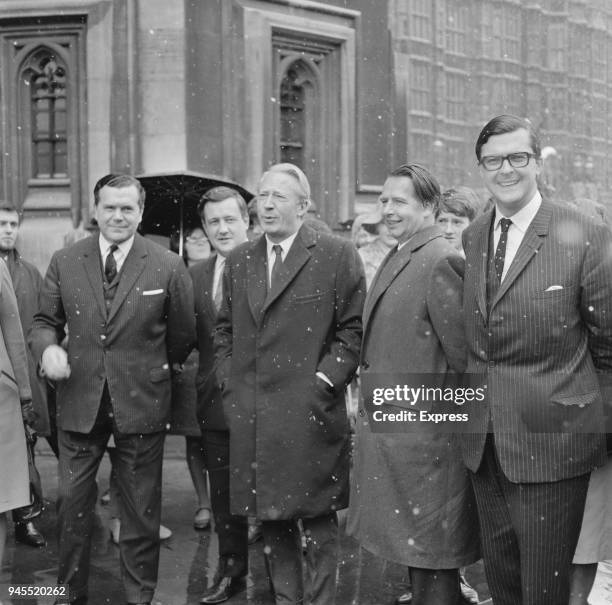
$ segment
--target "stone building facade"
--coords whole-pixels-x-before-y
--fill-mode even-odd
[[[480,126],[495,113],[513,112],[529,116],[557,152],[558,166],[549,177],[561,192],[571,178],[589,184],[605,202],[612,175],[609,158],[612,136],[607,118],[612,102],[612,4],[603,0],[355,0],[0,0],[0,197],[13,201],[24,213],[21,249],[44,270],[52,251],[61,246],[67,233],[89,222],[94,182],[112,170],[136,174],[190,170],[223,175],[253,190],[262,171],[274,161],[292,161],[302,166],[311,180],[317,210],[334,228],[375,201],[388,168],[410,159],[431,166],[445,186],[462,183],[479,187],[472,145]]]

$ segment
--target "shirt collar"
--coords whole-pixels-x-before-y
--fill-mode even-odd
[[[298,232],[296,232],[281,242],[275,243],[270,240],[267,235],[265,235],[267,250],[267,254],[268,258],[274,255],[273,246],[278,244],[282,249],[282,254],[283,258],[285,258],[293,243],[296,237]]]
[[[540,208],[542,202],[542,198],[540,192],[536,190],[535,194],[527,204],[520,210],[510,217],[512,224],[518,228],[521,232],[525,233]],[[502,218],[506,218],[499,211],[496,206],[495,215],[494,228],[495,230],[500,229],[500,222]]]
[[[135,237],[133,234],[130,238],[119,244],[117,244],[119,250],[125,258],[130,250],[134,241]],[[102,257],[104,258],[108,252],[109,249],[113,242],[109,242],[100,232],[99,239],[99,247]]]

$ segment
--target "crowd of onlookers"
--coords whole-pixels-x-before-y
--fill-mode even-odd
[[[586,605],[599,562],[612,557],[612,469],[609,430],[612,360],[612,241],[603,206],[590,200],[560,201],[539,185],[541,154],[539,138],[528,120],[508,115],[495,117],[481,130],[474,151],[488,199],[461,184],[442,192],[434,174],[418,163],[403,164],[388,173],[375,209],[353,218],[351,237],[338,237],[312,210],[309,181],[299,166],[274,164],[261,177],[252,202],[231,186],[217,186],[204,193],[197,209],[201,224],[171,238],[169,250],[138,233],[147,194],[136,177],[109,173],[94,186],[94,232],[53,254],[45,278],[16,251],[20,217],[14,205],[0,204],[0,433],[0,561],[8,531],[7,511],[12,511],[17,541],[44,547],[32,504],[27,442],[35,429],[46,437],[58,458],[58,584],[69,588],[56,602],[87,604],[91,541],[100,461],[107,452],[112,464],[109,493],[101,497],[111,508],[111,537],[118,546],[127,604],[151,603],[156,585],[160,542],[172,534],[161,522],[161,473],[165,433],[185,435],[187,464],[197,499],[193,528],[203,530],[213,525],[220,544],[216,575],[200,603],[222,603],[245,589],[249,544],[263,537],[271,590],[277,604],[331,604],[335,600],[339,510],[348,508],[347,529],[368,552],[407,567],[411,586],[396,598],[399,604],[448,605],[479,602],[477,593],[466,581],[462,570],[482,557],[494,605]],[[439,388],[484,386],[485,396],[477,402],[388,399],[382,406],[371,393],[392,391],[401,385]]]

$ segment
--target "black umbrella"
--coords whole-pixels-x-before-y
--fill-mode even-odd
[[[218,186],[227,186],[236,189],[245,199],[247,203],[253,198],[253,194],[238,184],[228,179],[214,175],[188,171],[148,174],[137,176],[146,192],[145,205],[140,229],[142,233],[169,236],[176,231],[180,235],[179,252],[182,256],[183,236],[185,231],[197,226],[201,226],[200,218],[197,212],[197,207],[202,195],[212,188]]]

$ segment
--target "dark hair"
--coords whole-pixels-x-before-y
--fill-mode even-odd
[[[213,202],[220,202],[232,197],[236,200],[240,213],[245,220],[249,220],[249,212],[247,204],[243,196],[234,188],[226,186],[218,186],[209,190],[202,196],[198,205],[198,214],[200,215],[202,222],[205,222],[204,209],[207,204]]]
[[[102,188],[106,186],[114,188],[123,188],[133,186],[137,188],[139,196],[138,204],[141,210],[144,206],[145,198],[145,191],[139,180],[132,176],[121,174],[108,174],[98,180],[94,188],[94,203],[96,207],[99,202],[99,193]]]
[[[447,212],[460,217],[467,217],[471,223],[477,215],[483,204],[475,191],[468,187],[464,186],[457,186],[447,190],[442,193],[436,213],[436,218],[443,212]]]
[[[4,200],[0,200],[0,211],[15,213],[18,215],[18,221],[20,224],[22,219],[22,215],[21,213],[11,202]]]
[[[425,206],[431,207],[435,212],[439,203],[440,191],[440,187],[435,177],[424,167],[418,164],[414,163],[412,164],[406,164],[402,165],[390,172],[389,177],[406,177],[411,179],[416,197]]]
[[[495,117],[486,124],[481,131],[477,139],[475,147],[475,151],[477,159],[480,163],[481,157],[481,147],[488,141],[490,137],[503,134],[511,133],[521,129],[527,130],[530,140],[530,144],[537,159],[540,159],[541,147],[539,137],[533,125],[528,119],[509,114],[504,114]]]

